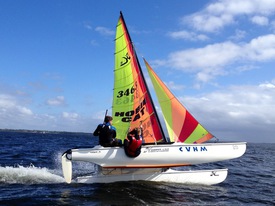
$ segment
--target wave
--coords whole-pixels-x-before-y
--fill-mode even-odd
[[[63,183],[65,182],[64,178],[56,174],[54,174],[54,171],[44,167],[43,168],[37,167],[31,164],[30,166],[26,167],[19,165],[13,167],[9,166],[3,167],[0,166],[0,183],[3,184],[46,184]]]

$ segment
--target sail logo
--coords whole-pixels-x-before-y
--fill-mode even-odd
[[[200,146],[188,146],[184,147],[181,147],[179,149],[182,153],[184,151],[184,148],[185,148],[186,151],[189,152],[203,152],[207,151],[207,148],[204,146],[198,147]]]
[[[123,60],[122,62],[121,60],[120,66],[123,66],[128,63],[128,62],[131,58],[127,52],[126,54],[123,58],[122,56]]]
[[[217,171],[212,171],[210,176],[219,176],[219,174],[217,174]]]

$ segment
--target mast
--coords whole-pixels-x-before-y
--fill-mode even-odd
[[[128,36],[134,52],[135,58],[136,58],[139,69],[140,74],[143,80],[145,87],[147,91],[148,95],[153,107],[153,111],[154,111],[156,117],[157,123],[161,131],[162,137],[162,139],[166,142],[168,142],[166,138],[162,127],[160,122],[159,117],[156,110],[154,103],[151,96],[150,92],[148,88],[148,86],[145,80],[144,75],[142,70],[137,56],[136,51],[133,44],[131,37],[128,31],[128,29],[123,16],[122,12],[120,10],[120,15],[122,19],[122,20],[124,23],[126,30]]]

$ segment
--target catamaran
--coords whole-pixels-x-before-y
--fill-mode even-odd
[[[182,170],[177,167],[179,167],[221,161],[232,159],[240,157],[245,153],[246,147],[246,142],[222,143],[204,143],[214,137],[211,133],[202,126],[181,103],[161,80],[153,70],[149,64],[144,58],[144,61],[160,105],[169,137],[166,137],[152,98],[143,74],[133,43],[131,40],[122,12],[120,15],[116,29],[114,83],[112,110],[113,124],[117,130],[117,137],[124,141],[130,128],[143,127],[143,143],[140,155],[134,158],[128,157],[125,153],[123,146],[105,147],[99,145],[89,148],[82,148],[70,149],[63,153],[62,158],[62,168],[64,177],[67,183],[72,182],[72,161],[79,161],[90,162],[98,166],[98,170],[96,174],[76,178],[76,182],[87,183],[106,183],[118,181],[123,181],[140,180],[173,182],[191,184],[204,184],[209,185],[221,183],[227,178],[228,169],[194,170]]]

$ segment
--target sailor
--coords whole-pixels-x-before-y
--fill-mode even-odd
[[[116,138],[116,129],[113,125],[112,127],[112,122],[113,118],[110,116],[105,116],[104,122],[103,124],[99,124],[93,134],[95,136],[99,136],[99,144],[102,146],[106,147],[122,145],[122,142]]]
[[[134,129],[128,133],[127,137],[124,141],[124,148],[125,152],[128,157],[136,157],[141,153],[142,139],[142,128],[136,128]]]

